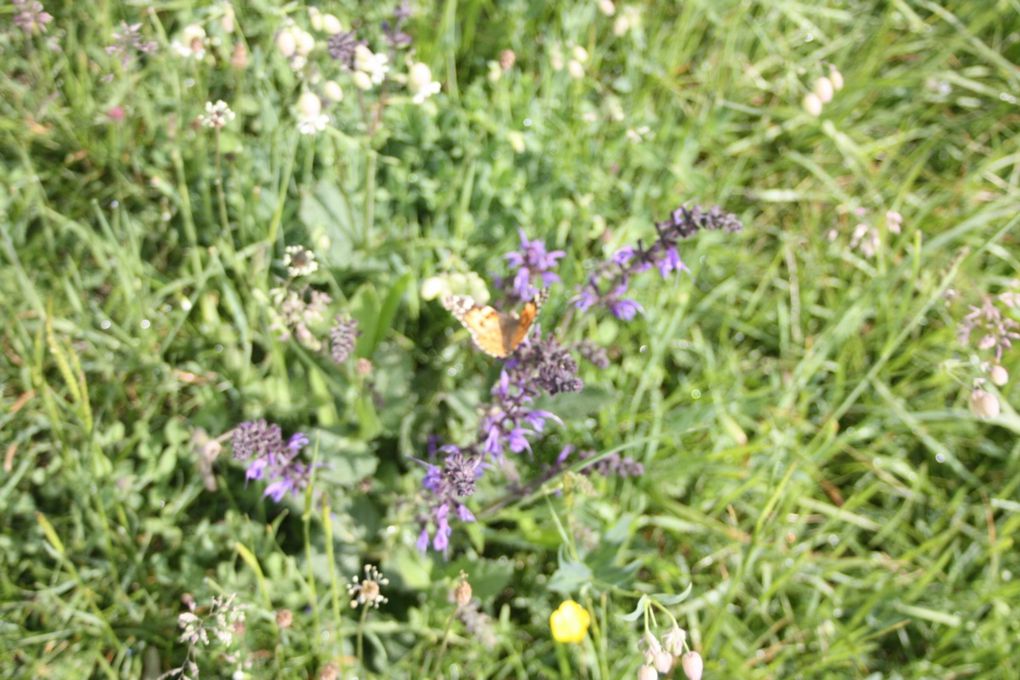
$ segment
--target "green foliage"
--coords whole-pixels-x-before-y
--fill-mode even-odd
[[[54,18],[45,34],[28,36],[0,15],[0,334],[0,677],[158,677],[187,658],[177,619],[192,596],[203,614],[214,596],[237,592],[248,620],[235,650],[250,677],[315,677],[330,663],[357,677],[633,677],[643,660],[636,641],[653,618],[659,634],[674,615],[713,677],[1018,677],[1020,629],[1020,451],[1015,379],[995,388],[1003,413],[983,421],[967,409],[980,355],[954,338],[968,305],[1015,285],[1020,197],[1016,2],[637,2],[641,21],[621,36],[596,3],[464,0],[420,5],[406,29],[444,91],[418,106],[399,89],[374,124],[361,107],[373,104],[319,45],[311,60],[346,91],[323,133],[298,135],[294,108],[304,83],[273,44],[287,17],[308,29],[308,12],[292,2],[234,3],[236,31],[220,25],[226,3],[44,3]],[[449,556],[416,551],[428,437],[467,443],[498,372],[436,302],[418,295],[426,278],[452,271],[502,277],[519,229],[566,253],[541,322],[548,328],[571,312],[570,297],[592,265],[626,244],[655,238],[651,223],[682,203],[721,204],[746,223],[741,234],[704,233],[684,245],[688,275],[663,280],[653,271],[631,285],[645,313],[627,324],[599,312],[579,315],[569,342],[591,340],[609,351],[606,370],[582,362],[583,392],[542,400],[563,420],[506,470],[490,470],[470,504],[479,522],[456,527]],[[224,435],[242,420],[262,417],[309,435],[315,464],[312,491],[273,504],[225,450],[206,473],[193,434]],[[353,358],[343,366],[274,328],[274,291],[288,279],[283,255],[290,244],[312,249],[321,267],[305,281],[361,326]],[[565,445],[635,457],[646,474],[630,479],[543,474]],[[547,616],[567,597],[588,607],[595,621],[587,642],[567,648],[552,643]],[[379,610],[350,609],[346,584],[369,563],[391,578]],[[160,49],[125,64],[104,51],[120,21],[137,22]],[[321,3],[377,46],[391,6]],[[800,102],[832,63],[847,84],[812,118]],[[210,38],[205,60],[181,59],[169,45],[190,22],[202,22]],[[468,628],[449,597],[463,570],[484,617]],[[213,647],[194,656],[206,677],[229,677],[228,651]],[[219,133],[194,123],[219,98],[238,116]],[[581,79],[553,66],[577,45],[588,52]],[[852,243],[858,221],[875,228],[879,246],[872,255]],[[517,53],[512,68],[491,79],[504,49]],[[901,233],[880,217],[889,209],[904,214]],[[247,64],[230,65],[238,43],[245,45]],[[294,613],[290,628],[275,622],[283,608]],[[1020,376],[1016,349],[1002,363]]]

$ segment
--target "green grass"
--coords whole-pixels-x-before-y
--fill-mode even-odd
[[[391,580],[386,603],[361,625],[367,677],[495,677],[636,677],[642,619],[624,621],[642,594],[691,593],[669,608],[706,662],[706,677],[1017,677],[1020,673],[1020,434],[1015,379],[996,389],[1003,414],[981,421],[967,407],[980,353],[956,342],[956,326],[970,305],[1020,279],[1017,236],[1020,219],[1020,5],[1016,2],[771,2],[698,0],[642,4],[642,27],[619,38],[593,2],[422,2],[408,29],[444,91],[422,107],[394,103],[368,138],[355,90],[320,48],[311,58],[345,86],[330,130],[300,137],[291,110],[302,86],[272,43],[286,13],[308,29],[307,14],[291,3],[236,3],[238,34],[218,28],[219,7],[184,1],[145,4],[47,2],[59,52],[10,25],[11,5],[0,17],[0,185],[0,645],[0,677],[155,677],[184,661],[177,622],[185,593],[205,605],[218,593],[237,593],[247,608],[247,630],[237,647],[252,677],[313,677],[331,659],[353,668],[360,612],[350,610],[344,583],[366,563],[378,564]],[[497,371],[438,304],[417,295],[423,279],[450,270],[502,276],[519,228],[567,252],[542,321],[550,329],[563,317],[587,266],[637,238],[653,239],[652,223],[681,203],[722,204],[746,223],[740,234],[702,233],[682,251],[692,274],[664,282],[653,272],[634,283],[645,313],[627,325],[600,313],[580,316],[565,340],[591,339],[609,348],[610,368],[584,367],[585,392],[548,402],[565,420],[517,464],[526,482],[567,443],[603,451],[621,447],[647,467],[634,481],[593,478],[591,494],[559,478],[537,494],[484,513],[508,493],[499,471],[490,471],[471,505],[482,521],[455,529],[450,557],[417,555],[415,513],[427,436],[467,442]],[[244,419],[265,416],[291,430],[318,431],[316,493],[275,506],[224,452],[215,465],[216,492],[205,489],[190,439],[195,427],[219,436]],[[275,336],[268,301],[290,244],[312,247],[322,263],[314,284],[363,323],[357,354],[373,364],[370,378]],[[462,568],[495,626],[497,645],[483,645],[452,617],[448,592]],[[568,594],[592,609],[597,625],[583,645],[559,648],[549,636],[548,615]],[[139,21],[161,51],[125,68],[103,50],[119,20]],[[173,56],[167,41],[192,20],[222,42],[203,65]],[[221,136],[224,209],[217,193],[216,137],[191,122],[219,98],[238,114]],[[816,119],[799,102],[831,62],[847,83]],[[583,45],[591,56],[579,81],[550,66],[554,43]],[[371,36],[389,9],[322,4]],[[859,207],[882,234],[873,258],[849,246]],[[204,677],[230,677],[221,649],[198,652]],[[488,63],[509,47],[518,61],[498,82],[487,81]],[[244,70],[228,64],[233,44],[242,34],[250,55]],[[904,214],[902,234],[881,229],[886,209]],[[293,610],[293,627],[278,629],[274,610]],[[594,569],[599,582],[586,585],[578,560]],[[634,143],[624,134],[645,124],[648,138]],[[1020,376],[1016,349],[1003,364]]]

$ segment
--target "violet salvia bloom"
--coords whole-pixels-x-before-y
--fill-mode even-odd
[[[352,354],[359,334],[357,321],[338,316],[330,331],[330,352],[332,360],[338,365],[346,362]]]
[[[573,300],[574,306],[583,312],[596,306],[605,306],[616,317],[625,321],[633,318],[642,310],[638,303],[625,297],[631,277],[655,267],[664,278],[672,272],[686,270],[677,246],[679,241],[691,237],[701,230],[721,230],[729,232],[738,231],[743,228],[739,218],[716,205],[707,211],[697,205],[691,208],[682,206],[672,212],[667,219],[655,224],[657,239],[646,248],[640,241],[636,246],[626,246],[618,251],[606,262],[597,268],[579,289]]]
[[[246,480],[264,480],[268,482],[264,494],[279,503],[288,493],[297,494],[307,486],[312,468],[299,460],[302,449],[310,443],[308,437],[302,433],[295,433],[285,443],[280,426],[261,420],[243,422],[234,429],[232,435],[232,445],[235,459],[247,462]]]
[[[519,232],[521,244],[520,249],[505,255],[511,268],[517,270],[512,279],[511,293],[520,301],[533,300],[539,289],[531,283],[536,278],[541,281],[541,287],[545,288],[560,280],[559,276],[553,271],[557,265],[558,260],[565,255],[564,250],[547,251],[544,243],[540,240],[529,240],[522,228]]]
[[[428,513],[418,519],[423,526],[416,545],[423,551],[430,545],[437,551],[445,551],[449,546],[449,538],[452,533],[450,522],[453,517],[465,522],[474,521],[474,516],[463,502],[475,492],[477,481],[485,471],[487,457],[499,461],[508,449],[513,454],[531,450],[531,439],[543,432],[548,421],[563,424],[552,412],[532,407],[534,400],[542,394],[579,391],[584,385],[578,376],[578,367],[568,351],[551,336],[543,339],[538,329],[534,337],[525,341],[511,358],[507,359],[499,378],[491,391],[492,401],[486,409],[474,443],[467,447],[445,446],[439,449],[445,456],[442,467],[429,463],[422,485],[430,497]]]

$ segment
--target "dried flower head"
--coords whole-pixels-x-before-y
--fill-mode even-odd
[[[373,565],[364,565],[364,577],[359,579],[358,575],[353,576],[351,582],[347,587],[348,595],[352,597],[350,605],[353,609],[359,606],[378,608],[380,604],[384,604],[389,600],[382,593],[382,587],[389,584],[389,580]]]
[[[471,602],[472,596],[472,588],[468,580],[467,574],[461,570],[457,584],[453,591],[453,598],[458,607],[465,607]]]
[[[282,629],[286,629],[291,627],[293,623],[293,613],[288,609],[281,609],[276,611],[275,619],[278,628]]]
[[[339,62],[349,70],[354,70],[355,48],[365,43],[359,40],[353,30],[348,32],[341,32],[331,36],[327,43],[327,50],[331,57]]]
[[[358,321],[341,316],[337,316],[335,322],[330,331],[330,352],[332,360],[338,365],[346,362],[354,351],[358,334]]]
[[[978,306],[970,306],[969,312],[959,324],[957,330],[958,341],[966,346],[975,335],[979,338],[976,346],[979,351],[992,351],[996,364],[1001,363],[1003,354],[1011,347],[1014,340],[1020,339],[1020,324],[1003,311],[1015,307],[1017,293],[1011,290],[1003,292],[996,296],[986,295]]]
[[[205,127],[219,130],[235,119],[235,114],[223,100],[219,100],[215,102],[206,102],[205,109],[205,113],[201,118],[201,124]]]
[[[182,29],[182,30],[175,40],[171,43],[171,47],[174,52],[183,58],[201,60],[205,57],[206,32],[202,26],[198,24],[190,24]]]

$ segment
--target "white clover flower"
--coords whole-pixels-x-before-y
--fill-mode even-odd
[[[311,92],[306,91],[300,96],[296,105],[298,122],[298,129],[301,134],[312,135],[324,130],[329,122],[329,117],[322,113],[322,103],[318,96]]]
[[[371,83],[377,85],[383,82],[389,70],[389,57],[385,54],[377,54],[372,52],[369,48],[364,45],[358,45],[355,49],[355,58],[354,62],[355,70],[369,76]]]
[[[290,245],[285,250],[284,263],[288,270],[288,274],[292,277],[299,277],[309,275],[317,271],[319,265],[313,252],[300,245]]]
[[[202,126],[215,129],[221,129],[236,118],[235,114],[223,100],[219,100],[216,102],[207,102],[205,106],[206,113],[200,119]]]
[[[851,238],[850,247],[855,249],[859,249],[866,257],[873,257],[878,251],[880,247],[880,239],[878,230],[865,223],[859,223],[855,228]]]
[[[440,91],[441,87],[440,83],[432,80],[432,74],[430,68],[424,63],[418,62],[412,64],[409,69],[407,84],[409,90],[412,96],[412,101],[417,104],[421,104],[432,95],[436,94]]]
[[[171,44],[171,48],[178,56],[200,60],[205,58],[205,54],[206,32],[202,26],[198,24],[190,24],[182,29],[178,36]]]

